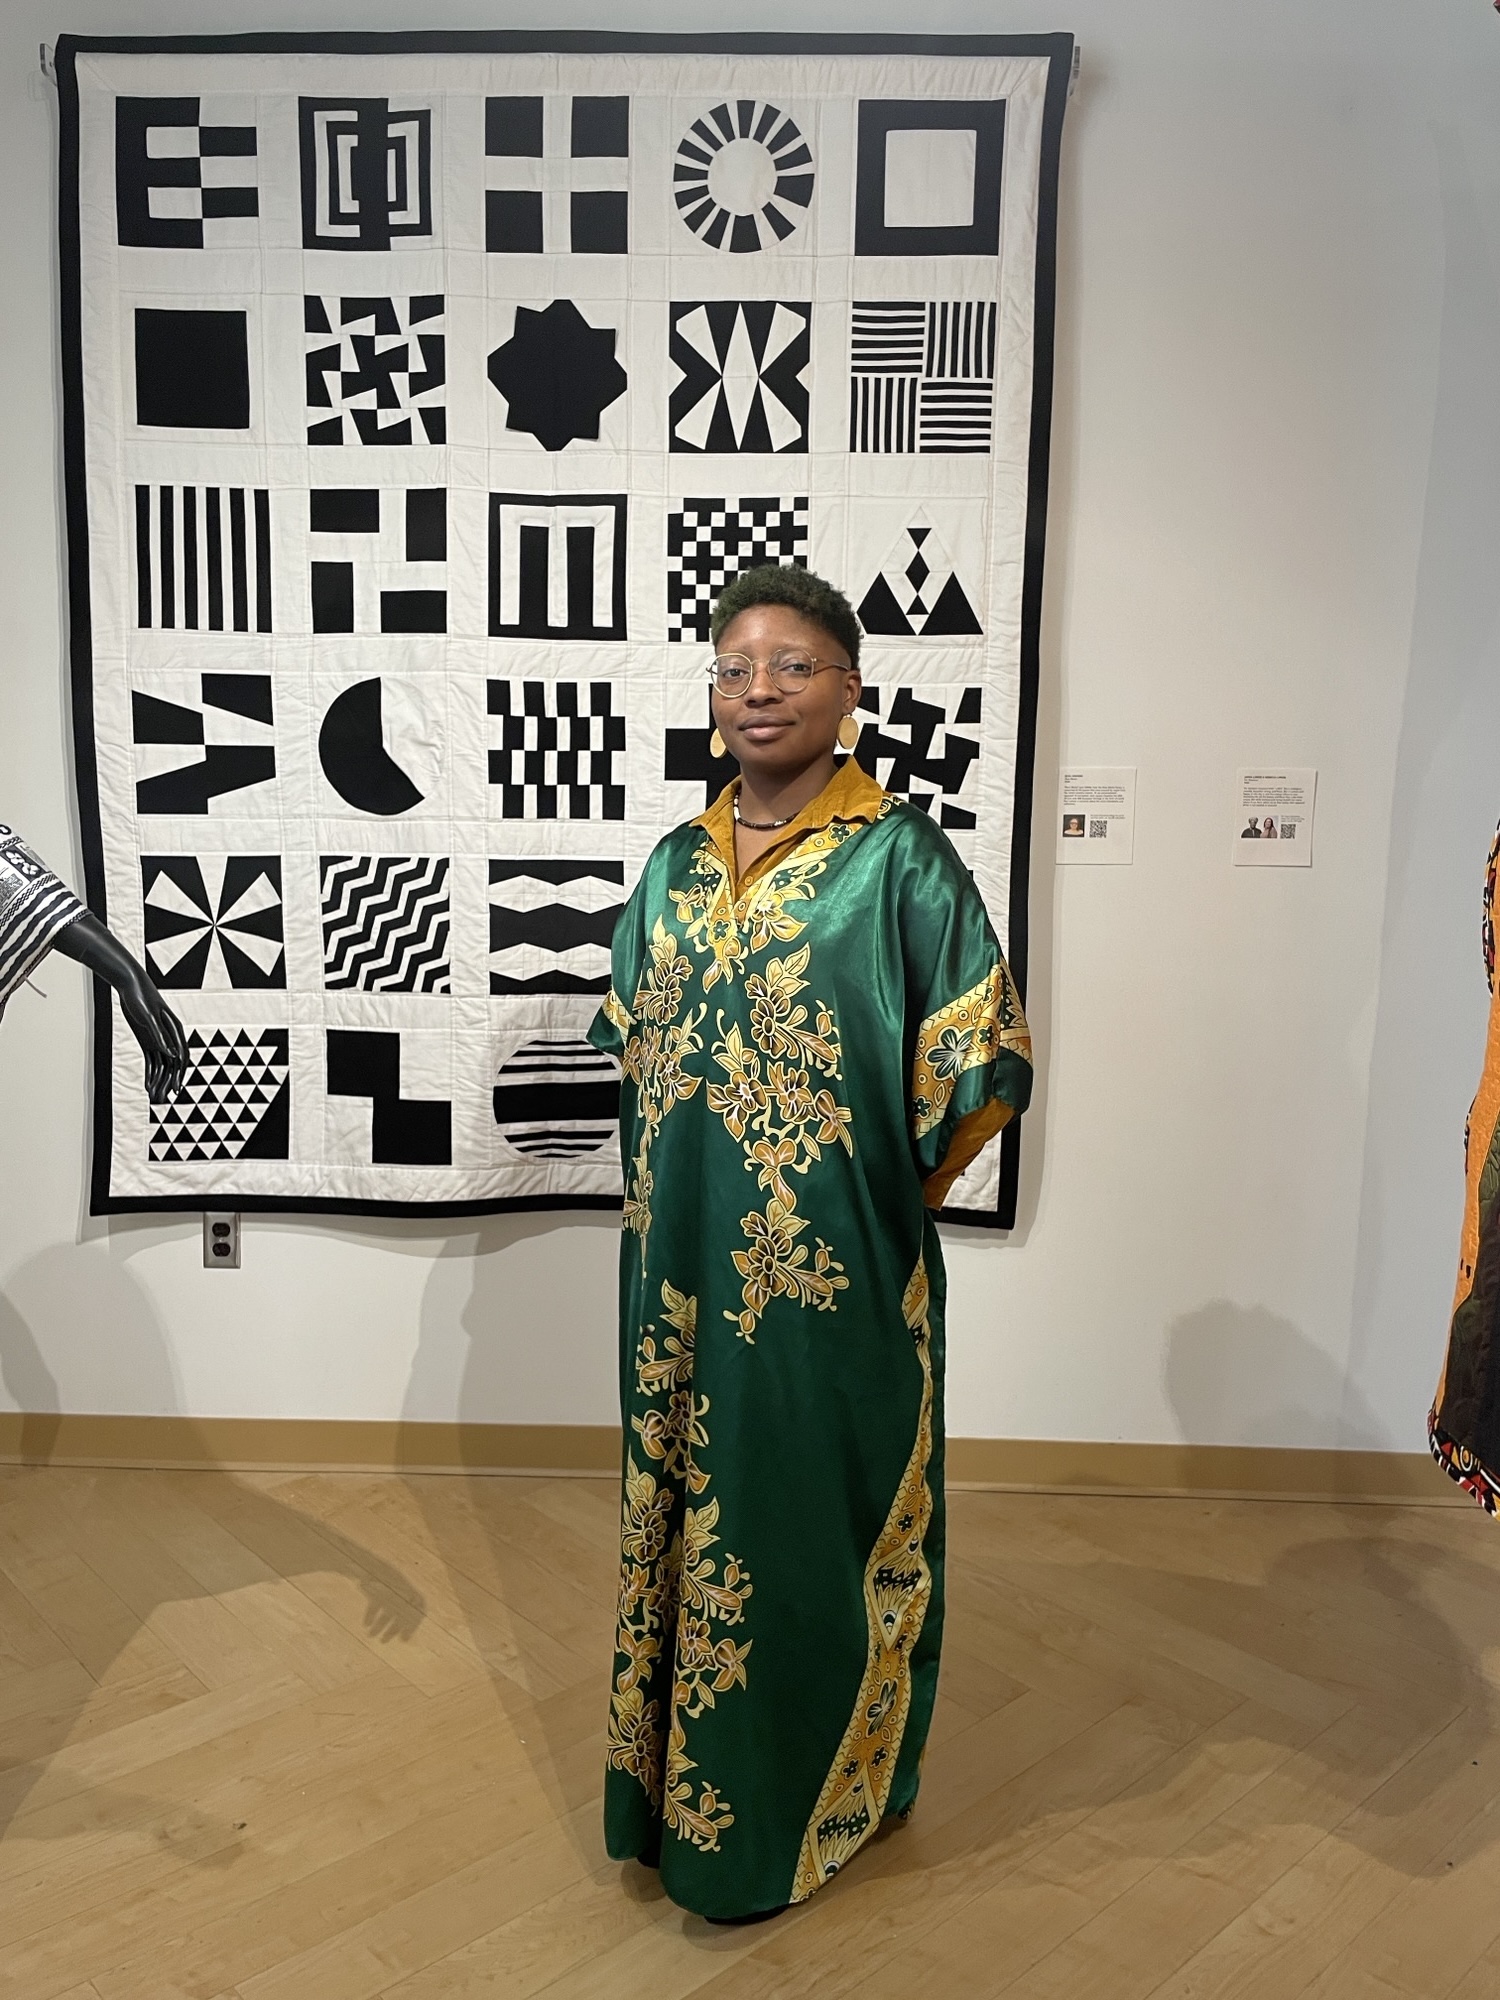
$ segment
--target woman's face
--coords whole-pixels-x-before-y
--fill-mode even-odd
[[[848,665],[847,654],[828,631],[787,606],[762,604],[739,613],[723,631],[716,649],[718,654],[739,653],[756,663],[753,680],[744,695],[727,700],[715,690],[711,696],[713,717],[729,751],[747,774],[785,782],[834,750],[840,720],[856,703],[861,685],[859,672]],[[789,696],[776,685],[763,663],[776,655],[795,651],[821,662],[835,662],[841,670],[819,670],[805,688]]]

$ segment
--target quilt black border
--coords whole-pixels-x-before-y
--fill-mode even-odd
[[[1062,130],[1075,44],[1071,33],[1031,35],[658,34],[584,30],[423,31],[379,33],[331,32],[139,36],[59,36],[53,56],[59,94],[59,236],[64,478],[68,567],[69,649],[75,770],[87,901],[103,921],[107,916],[93,716],[93,673],[82,365],[78,54],[440,54],[444,53],[873,54],[1045,57],[1049,64],[1041,138],[1034,294],[1033,383],[1020,647],[1021,680],[1008,910],[1007,958],[1023,1001],[1027,982],[1031,832],[1054,365],[1058,192]],[[457,1203],[247,1195],[223,1196],[238,1211],[454,1218],[506,1212],[619,1210],[622,1199],[612,1196],[506,1197]],[[93,1079],[90,1214],[202,1212],[203,1198],[112,1196],[108,1186],[112,1139],[112,995],[96,978],[92,1020]],[[994,1211],[943,1209],[939,1219],[971,1227],[1008,1230],[1016,1223],[1021,1137],[1015,1120],[1002,1132],[999,1186]]]

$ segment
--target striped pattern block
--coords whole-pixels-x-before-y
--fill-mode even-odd
[[[619,1071],[615,1062],[582,1039],[545,1038],[525,1042],[499,1066],[494,1089],[494,1117],[503,1139],[517,1152],[532,1158],[567,1159],[595,1152],[618,1138]]]
[[[327,991],[354,990],[367,992],[446,993],[451,991],[449,952],[449,861],[446,856],[326,855],[320,859],[324,948],[324,983]]]
[[[994,302],[855,302],[851,308],[849,449],[854,453],[909,454],[989,453],[992,429],[996,348],[996,307]]]
[[[136,485],[135,492],[136,617],[139,629],[228,631],[268,633],[272,630],[270,495],[265,488]]]

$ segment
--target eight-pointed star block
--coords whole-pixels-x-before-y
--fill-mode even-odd
[[[508,405],[507,429],[531,433],[548,452],[562,451],[573,439],[599,439],[601,413],[624,393],[627,375],[615,356],[616,331],[590,326],[572,300],[559,299],[540,311],[518,306],[512,337],[489,355],[487,376]]]

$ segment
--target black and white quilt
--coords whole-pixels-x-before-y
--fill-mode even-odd
[[[145,1104],[134,1047],[117,1011],[96,1025],[94,1209],[287,1208],[454,1213],[619,1201],[618,1072],[587,1044],[617,916],[653,843],[712,799],[733,769],[712,754],[705,671],[712,602],[738,570],[764,560],[810,565],[846,590],[867,633],[860,761],[949,833],[976,877],[1022,981],[1050,385],[1057,164],[1071,37],[693,37],[437,35],[62,41],[62,238],[74,703],[89,899],[167,989],[191,1033],[188,1086],[170,1107]],[[958,1182],[949,1213],[1002,1226],[1014,1216],[1014,1133]]]

